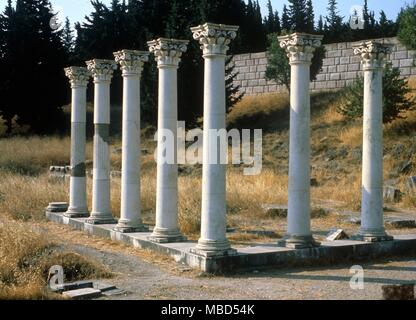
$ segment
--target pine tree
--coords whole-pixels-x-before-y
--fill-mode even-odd
[[[282,20],[281,25],[282,31],[290,32],[291,30],[291,25],[290,21],[289,12],[286,5],[283,6]]]
[[[306,5],[307,25],[305,31],[309,33],[314,33],[315,29],[315,18],[314,11],[313,7],[312,0],[308,0],[306,4]]]
[[[278,11],[275,11],[275,15],[274,13],[275,18],[275,22],[276,28],[275,32],[278,34],[280,34],[282,30],[281,23]]]
[[[298,32],[308,32],[309,30],[308,8],[307,4],[307,0],[288,0],[289,4],[289,14],[290,30]]]
[[[325,42],[328,43],[339,41],[346,40],[344,36],[345,35],[343,21],[344,17],[339,15],[337,1],[335,0],[329,0],[328,6],[327,11],[328,9],[328,15],[326,18],[327,25],[327,29],[325,33]]]
[[[268,14],[266,18],[265,16],[264,23],[264,25],[265,29],[268,34],[271,33],[276,32],[277,27],[276,25],[275,16],[272,5],[271,0],[268,0],[267,6],[268,10]]]
[[[69,56],[73,53],[74,47],[74,37],[73,32],[69,18],[67,17],[65,21],[65,24],[63,32],[62,41],[68,55]]]
[[[318,34],[324,34],[325,30],[324,28],[324,24],[322,15],[321,14],[318,22],[317,31]]]
[[[30,126],[32,132],[39,133],[45,133],[54,131],[59,128],[62,111],[61,107],[66,101],[68,83],[62,70],[67,64],[67,58],[62,39],[62,30],[52,30],[50,23],[53,16],[51,12],[52,8],[49,0],[17,0],[14,10],[10,1],[1,17],[1,44],[2,52],[0,62],[0,85],[2,96],[1,112],[9,124],[11,118],[18,115],[18,123]]]

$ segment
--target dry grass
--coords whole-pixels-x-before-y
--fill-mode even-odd
[[[2,220],[0,224],[0,300],[8,299],[12,300],[19,299],[58,299],[58,296],[46,290],[48,271],[53,265],[60,265],[64,268],[67,281],[73,281],[96,277],[109,277],[111,275],[106,268],[94,261],[85,258],[76,254],[64,251],[57,247],[46,238],[46,235],[32,229],[28,225],[14,221],[10,222]]]

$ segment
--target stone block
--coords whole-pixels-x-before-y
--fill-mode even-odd
[[[240,74],[248,73],[250,69],[248,68],[250,67],[243,67],[237,70],[235,71],[242,73]]]
[[[245,74],[243,73],[238,73],[236,77],[236,80],[241,81],[245,79]]]
[[[350,59],[350,63],[356,63],[360,64],[361,62],[361,57],[359,56],[351,56]]]
[[[316,81],[325,81],[326,79],[326,74],[318,74],[316,77]]]
[[[257,72],[257,66],[250,66],[249,68],[249,72]]]
[[[266,58],[262,58],[261,60],[260,58],[259,64],[262,65],[267,65],[268,63],[268,59]]]
[[[342,65],[338,65],[337,68],[337,72],[347,72],[348,70],[348,66],[344,64],[340,64]]]
[[[410,67],[414,66],[414,60],[412,59],[402,59],[404,60],[400,60],[400,66],[401,68],[406,67]]]
[[[343,79],[344,78],[343,80],[354,79],[358,78],[357,77],[357,72],[346,72],[342,74]]]
[[[329,73],[333,73],[337,72],[337,66],[335,65],[331,66],[328,66],[328,71]]]
[[[257,53],[252,53],[251,56],[252,59],[258,59],[265,58],[266,56],[266,52],[261,52]]]
[[[241,86],[243,87],[247,87],[248,85],[248,81],[247,80],[243,80],[242,82],[241,80]]]
[[[258,65],[257,67],[257,71],[260,72],[265,72],[267,69],[267,65]]]
[[[329,241],[333,241],[344,240],[349,239],[349,237],[346,232],[342,229],[333,229],[335,230],[331,230],[327,236],[326,240]]]
[[[246,61],[244,60],[238,60],[236,61],[235,62],[235,67],[242,67],[246,66]]]
[[[330,76],[330,80],[340,80],[341,76],[339,73],[332,73]]]
[[[254,66],[255,65],[255,61],[252,59],[248,60],[246,62],[247,67],[248,66]]]
[[[348,48],[344,50],[342,50],[342,56],[345,57],[349,57],[354,56],[354,50],[349,48]]]
[[[335,61],[335,59],[333,58],[327,58],[323,59],[323,66],[325,66],[334,65]]]
[[[395,59],[399,60],[403,59],[407,59],[408,57],[408,52],[407,50],[405,51],[398,51],[393,54],[394,58]]]
[[[86,289],[82,289],[67,291],[63,292],[63,296],[68,297],[66,298],[77,300],[81,300],[92,299],[100,297],[102,295],[101,291],[96,289],[90,288],[84,288]]]
[[[277,90],[277,85],[269,85],[268,87],[268,91],[271,92],[276,92]]]
[[[347,43],[338,43],[338,49],[340,50],[348,48],[347,47]]]
[[[411,74],[412,76],[416,75],[416,67],[412,67],[411,70]]]
[[[262,71],[263,72],[259,72],[259,76],[258,79],[265,79],[265,75],[266,73]]]
[[[391,60],[392,64],[393,67],[398,68],[400,64],[400,60]]]
[[[260,79],[259,81],[258,79],[258,84],[261,86],[267,86],[267,81],[264,79]]]
[[[339,65],[340,63],[340,57],[335,57],[334,59],[334,63],[335,65]]]
[[[340,64],[349,64],[350,62],[350,56],[345,56],[347,57],[341,57],[340,60]]]
[[[257,94],[264,93],[264,87],[262,86],[256,86],[255,88],[254,86],[253,93]]]
[[[332,51],[327,51],[326,56],[327,58],[340,57],[342,55],[342,51],[340,50],[330,50]]]
[[[348,71],[359,71],[360,69],[360,64],[358,63],[352,63],[348,65]]]
[[[403,76],[407,76],[411,75],[411,68],[409,67],[404,67],[406,68],[402,68],[400,69],[402,77]]]
[[[256,74],[254,73],[246,73],[245,75],[245,79],[248,80],[252,80],[256,79]]]
[[[347,80],[338,80],[337,83],[337,88],[345,88],[347,86],[346,81]]]
[[[325,81],[319,81],[321,82],[316,82],[315,85],[315,89],[318,90],[325,89],[327,88],[326,83]]]
[[[333,89],[337,88],[336,81],[328,81],[326,87],[328,89]]]
[[[249,82],[248,80],[248,85],[251,86],[258,86],[259,85],[258,80],[250,80]]]
[[[401,201],[403,193],[402,195],[402,192],[400,190],[393,186],[385,186],[383,190],[383,195],[384,201],[391,203],[397,203]]]
[[[387,218],[386,221],[386,225],[390,226],[396,229],[409,229],[416,228],[416,220],[412,219],[403,219],[395,218],[391,219]]]
[[[286,218],[288,214],[288,207],[283,205],[262,205],[262,207],[266,215],[271,217],[275,217]]]

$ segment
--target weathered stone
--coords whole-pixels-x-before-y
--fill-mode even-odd
[[[90,288],[86,288],[84,289],[80,289],[68,291],[63,292],[63,296],[64,296],[70,299],[77,300],[84,300],[97,298],[101,296],[102,295],[101,291],[96,289]]]
[[[53,291],[63,293],[61,292],[77,290],[81,289],[94,288],[94,283],[91,281],[86,280],[88,281],[80,281],[72,283],[66,283],[59,285],[57,285],[55,289],[51,290]]]
[[[283,205],[263,205],[262,207],[264,211],[267,216],[272,217],[286,218],[288,214],[288,207]]]
[[[327,241],[333,241],[349,239],[349,237],[346,232],[342,229],[332,229],[327,236]]]
[[[398,172],[401,174],[405,174],[409,173],[412,169],[413,167],[413,163],[410,161],[406,161],[408,162],[403,163],[399,168]]]
[[[47,211],[55,213],[60,213],[65,212],[68,210],[69,204],[65,202],[53,202],[49,204],[49,205],[46,209]]]
[[[394,218],[391,219],[387,218],[386,220],[386,224],[396,229],[409,229],[416,228],[416,220],[412,219],[408,219]]]
[[[385,186],[383,190],[383,195],[384,201],[391,203],[396,203],[401,201],[403,195],[401,191],[395,187],[393,186]]]
[[[416,190],[416,176],[412,176],[407,178],[407,187],[409,192],[415,192]]]

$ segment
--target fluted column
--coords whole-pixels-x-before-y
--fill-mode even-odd
[[[287,36],[279,37],[281,47],[288,53],[289,61],[291,68],[291,83],[290,102],[291,106],[290,119],[290,152],[289,156],[288,219],[288,229],[286,238],[280,243],[289,248],[299,249],[313,247],[319,245],[313,238],[311,230],[310,197],[310,155],[311,151],[310,142],[310,69],[314,51],[321,46],[322,36],[299,33],[295,33]]]
[[[95,87],[94,108],[94,122],[95,126],[94,145],[94,151],[93,186],[92,212],[90,217],[86,222],[90,224],[115,224],[116,222],[111,213],[110,180],[110,165],[109,142],[110,112],[110,85],[114,70],[118,67],[115,61],[95,59],[86,62],[88,68],[93,75]]]
[[[361,56],[364,73],[364,105],[363,150],[362,187],[362,224],[359,236],[362,240],[372,242],[393,240],[386,234],[384,226],[383,199],[383,88],[382,84],[383,78],[383,66],[386,54],[390,53],[390,46],[373,41],[369,41],[364,43],[354,46],[354,54]]]
[[[205,256],[225,255],[234,253],[226,236],[226,164],[222,163],[227,151],[216,147],[221,144],[220,138],[217,134],[218,130],[225,130],[226,126],[225,120],[226,110],[225,105],[226,101],[225,78],[225,61],[230,42],[237,36],[238,26],[230,26],[207,23],[191,29],[195,40],[200,42],[205,62],[204,101],[203,174],[202,187],[201,237],[196,248],[193,252]]]
[[[123,233],[144,232],[148,231],[147,227],[143,225],[141,217],[140,170],[140,158],[141,154],[140,139],[140,82],[143,64],[148,61],[149,53],[147,52],[131,50],[122,50],[114,54],[116,62],[120,64],[123,78],[123,112],[122,145],[122,167],[121,190],[121,209],[120,218],[114,230]]]
[[[154,54],[157,61],[159,72],[159,93],[158,102],[159,106],[158,121],[158,154],[157,177],[156,225],[150,238],[151,241],[162,243],[177,242],[185,241],[186,239],[180,232],[178,226],[178,176],[177,149],[177,125],[178,117],[177,94],[177,72],[182,55],[187,49],[188,41],[161,38],[160,39],[148,42],[150,52]],[[172,148],[174,150],[173,163],[165,163],[163,155],[165,151],[162,146],[164,142],[166,131],[172,134],[175,139]]]
[[[88,83],[91,77],[91,73],[86,68],[80,67],[70,67],[65,69],[65,73],[70,81],[72,92],[71,123],[71,167],[70,190],[70,198],[69,209],[64,215],[71,218],[89,217],[87,201],[86,182],[86,150],[86,93]]]

